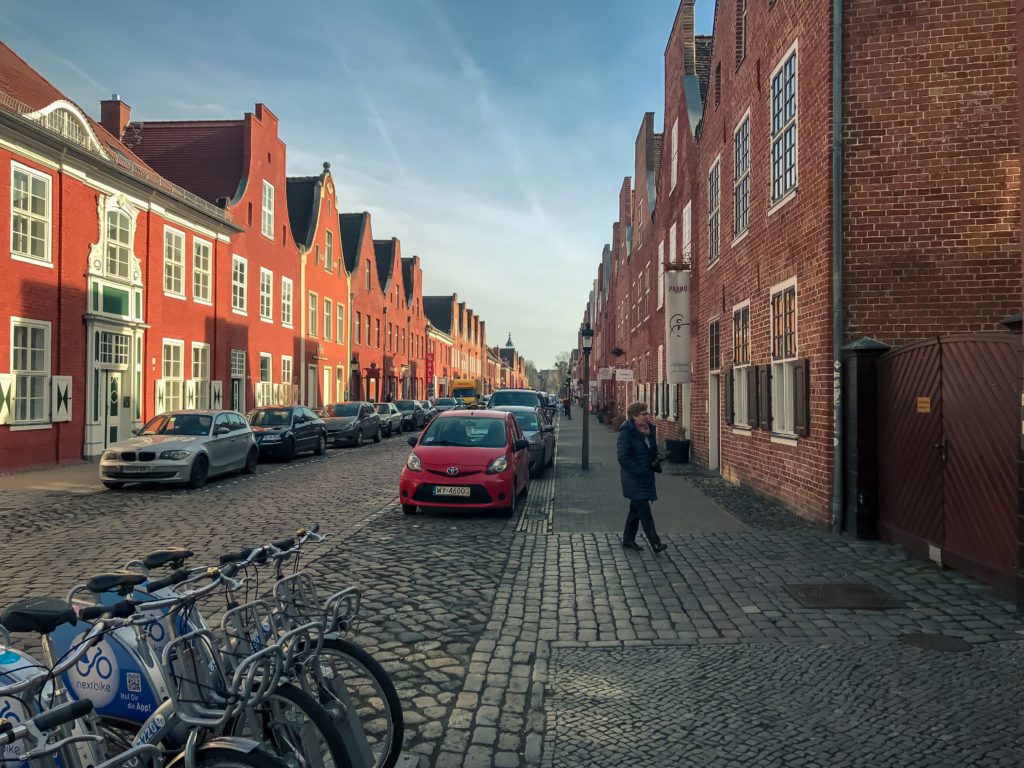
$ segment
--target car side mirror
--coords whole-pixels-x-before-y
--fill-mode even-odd
[[[139,428],[131,428],[131,433],[136,436],[140,434],[141,429]]]
[[[232,431],[230,426],[226,425],[220,425],[216,427],[215,432],[216,435],[224,435],[229,433]]]
[[[517,439],[514,444],[514,450],[517,452],[528,448],[530,444],[528,440],[524,439]]]
[[[411,436],[407,439],[407,443],[412,447],[415,447],[417,443],[417,437],[413,436]]]

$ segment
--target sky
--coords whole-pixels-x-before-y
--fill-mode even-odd
[[[664,50],[678,6],[678,0],[392,0],[328,0],[100,3],[0,0],[0,28],[4,41],[78,105],[98,120],[100,100],[118,93],[138,120],[239,119],[262,101],[280,118],[289,176],[317,175],[329,161],[344,211],[370,211],[376,239],[399,237],[404,255],[422,257],[425,295],[457,293],[486,323],[488,344],[503,345],[509,333],[519,352],[541,368],[551,367],[558,352],[576,347],[577,333],[604,244],[610,241],[622,179],[633,174],[634,144],[644,112],[653,111],[658,132],[663,126]],[[697,0],[696,33],[711,34],[715,0]]]

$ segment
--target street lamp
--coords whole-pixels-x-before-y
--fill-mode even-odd
[[[583,382],[583,393],[581,409],[583,420],[582,453],[581,468],[585,470],[589,468],[589,398],[590,394],[589,357],[593,343],[593,331],[588,321],[580,330],[580,341],[584,357]]]

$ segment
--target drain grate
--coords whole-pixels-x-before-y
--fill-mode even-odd
[[[934,633],[912,633],[900,636],[900,642],[918,648],[947,653],[965,653],[971,651],[972,645],[963,639]]]
[[[900,607],[901,604],[885,591],[871,585],[863,584],[786,584],[786,590],[806,608],[834,609],[884,610]]]

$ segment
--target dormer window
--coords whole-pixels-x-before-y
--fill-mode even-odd
[[[38,111],[24,115],[28,119],[32,120],[42,125],[48,130],[79,146],[94,152],[107,158],[107,153],[96,138],[95,134],[86,117],[71,103],[63,100],[59,100]]]

